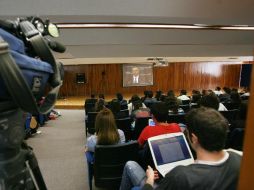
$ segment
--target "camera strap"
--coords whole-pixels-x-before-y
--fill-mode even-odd
[[[23,76],[21,71],[10,54],[9,55],[8,45],[0,36],[0,74],[10,94],[16,105],[20,107],[23,110],[32,113],[32,114],[37,113],[46,113],[50,111],[53,107],[57,97],[62,81],[61,82],[59,71],[57,71],[57,67],[55,61],[53,64],[55,63],[54,72],[56,71],[55,75],[53,79],[54,83],[53,85],[53,89],[48,93],[42,105],[38,106],[36,100]],[[38,41],[35,38],[32,43],[39,43],[38,47],[45,49],[45,47],[43,43],[43,39]]]

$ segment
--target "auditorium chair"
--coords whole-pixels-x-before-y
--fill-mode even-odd
[[[128,109],[128,107],[127,102],[126,104],[121,104],[120,106],[122,107],[119,109],[124,110]]]
[[[226,110],[230,110],[239,109],[239,104],[230,102],[223,102],[223,105],[228,109]]]
[[[190,104],[190,100],[182,100],[182,105],[189,105]]]
[[[138,145],[137,141],[130,141],[130,142],[122,144],[112,145],[96,145],[94,159],[94,183],[96,187],[110,189],[110,190],[119,189],[120,184],[121,182],[123,170],[126,162],[130,160],[137,161],[138,153]]]
[[[95,102],[87,102],[84,106],[84,108],[87,116],[88,112],[92,112],[93,111],[95,106]]]
[[[99,112],[88,112],[87,115],[87,119],[85,123],[86,127],[86,135],[87,137],[87,133],[92,134],[94,134],[95,130],[95,120],[98,113]]]
[[[116,119],[116,124],[118,129],[120,129],[124,132],[126,141],[127,143],[130,139],[131,141],[131,123],[132,121],[130,117],[125,117],[127,118]]]
[[[184,104],[186,105],[179,105],[179,108],[182,108],[186,114],[190,109],[190,105],[188,104]]]
[[[147,126],[148,126],[148,120],[152,118],[150,117],[139,117],[141,118],[136,118],[134,130],[132,132],[132,140],[137,140],[143,129]]]
[[[221,111],[219,112],[228,120],[229,124],[230,124],[236,120],[238,115],[239,110],[237,109],[233,109],[235,110]]]
[[[121,114],[122,112],[125,117],[129,117],[129,110],[127,109],[123,109],[125,110],[120,110]]]
[[[169,114],[167,118],[167,122],[170,123],[179,123],[186,124],[185,117],[185,113],[180,113],[182,114]]]
[[[229,134],[227,142],[227,148],[230,148],[235,149],[241,151],[242,151],[244,138],[244,128],[236,128]]]

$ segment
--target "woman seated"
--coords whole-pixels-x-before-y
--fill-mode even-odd
[[[95,151],[95,147],[97,144],[100,145],[111,145],[125,142],[125,137],[124,132],[116,127],[114,116],[112,112],[108,109],[107,108],[103,108],[98,114],[96,117],[95,124],[95,134],[91,136],[87,139],[86,150],[86,151],[93,152]]]

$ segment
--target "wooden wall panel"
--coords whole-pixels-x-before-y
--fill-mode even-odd
[[[105,64],[81,65],[65,66],[65,76],[64,83],[59,94],[62,96],[86,96],[92,93],[98,94],[102,93],[106,95],[112,95],[118,92],[126,94],[142,94],[144,90],[154,90],[152,91],[161,90],[166,92],[171,89],[178,93],[180,89],[185,89],[189,91],[196,89],[200,90],[203,89],[213,89],[217,86],[221,86],[238,87],[241,67],[240,64],[231,65],[214,62],[199,62],[195,63],[171,63],[166,67],[154,67],[154,86],[138,87],[122,87],[122,64]],[[86,84],[76,84],[76,73],[85,73],[87,82]]]

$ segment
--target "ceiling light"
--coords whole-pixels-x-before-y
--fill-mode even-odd
[[[196,24],[147,24],[121,23],[59,23],[58,22],[57,27],[62,28],[67,28],[65,29],[72,28],[137,28],[144,29],[148,28],[153,29],[188,29],[199,30],[203,29],[208,30],[254,30],[254,26],[242,25],[234,25],[230,26],[222,25],[216,25]]]

